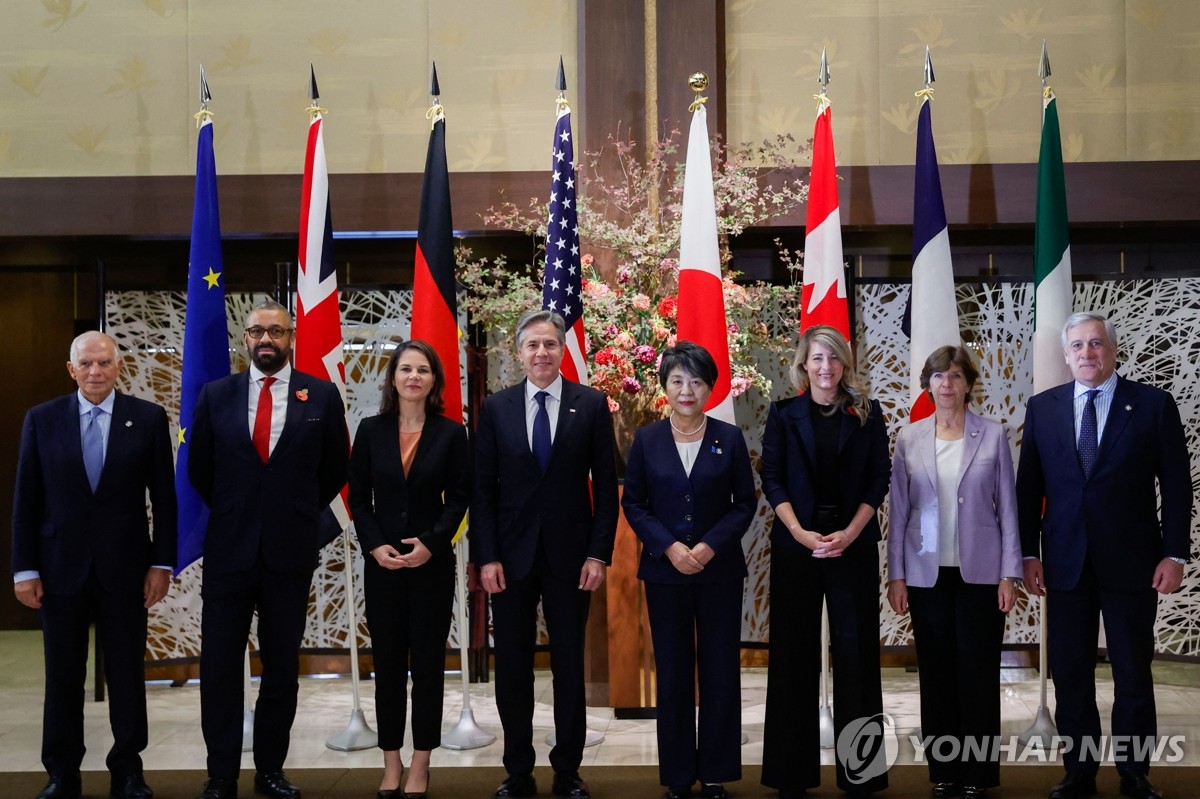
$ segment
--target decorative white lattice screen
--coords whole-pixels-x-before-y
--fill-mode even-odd
[[[1150,382],[1172,392],[1180,407],[1192,460],[1192,486],[1200,486],[1200,338],[1200,279],[1166,279],[1076,283],[1074,304],[1077,309],[1094,309],[1110,315],[1120,335],[1119,372],[1126,377]],[[981,376],[974,393],[974,410],[1005,425],[1016,456],[1031,381],[1029,334],[1031,327],[1031,285],[1026,283],[971,284],[956,287],[964,339],[977,357]],[[181,293],[123,292],[107,295],[108,328],[127,355],[121,390],[162,403],[174,419],[177,407],[185,296]],[[891,430],[903,423],[908,401],[908,342],[899,328],[909,290],[907,284],[861,284],[856,290],[858,365],[884,409]],[[342,297],[348,381],[348,415],[353,432],[361,418],[374,412],[387,344],[407,336],[411,291],[344,291]],[[184,572],[169,598],[151,613],[151,657],[162,659],[196,656],[199,652],[200,568],[194,565]],[[327,546],[316,574],[304,647],[344,649],[348,635],[341,544]],[[1200,657],[1200,570],[1189,563],[1181,592],[1160,600],[1156,637],[1160,652]],[[768,562],[767,529],[773,514],[761,501],[751,532],[744,540],[750,568],[743,609],[743,640],[766,641],[768,614]],[[737,414],[756,458],[769,400],[790,394],[785,358],[762,352],[760,363],[775,383],[774,398],[749,393],[738,399]],[[1036,618],[1024,601],[1008,616],[1007,642],[1030,643],[1037,641]],[[894,616],[886,604],[881,578],[881,640],[886,646],[910,642],[908,619]],[[231,342],[240,342],[241,321],[258,296],[235,295],[228,297]],[[784,333],[795,330],[795,305],[775,307],[767,326]],[[500,385],[512,359],[492,358],[492,384]],[[357,597],[360,645],[368,645],[360,591]],[[351,550],[356,576],[361,577],[362,562],[355,544]],[[451,628],[451,646],[457,646],[457,629]]]

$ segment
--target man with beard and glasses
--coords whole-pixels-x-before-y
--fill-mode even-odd
[[[200,393],[190,433],[189,477],[210,510],[204,547],[201,683],[202,728],[208,752],[208,781],[201,799],[236,798],[242,743],[243,691],[243,655],[255,610],[262,673],[254,720],[254,792],[279,799],[298,799],[301,791],[282,773],[297,702],[299,649],[304,632],[311,577],[318,563],[320,515],[347,481],[348,440],[343,401],[337,388],[328,381],[291,369],[293,330],[290,312],[274,301],[263,301],[246,318],[244,342],[252,361],[249,370],[208,383]]]

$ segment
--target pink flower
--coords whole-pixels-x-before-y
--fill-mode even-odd
[[[677,342],[677,338],[675,334],[670,334],[667,339],[666,343],[666,347],[671,348],[675,347]]]
[[[643,363],[651,363],[657,361],[657,354],[655,348],[649,345],[638,345],[634,351],[634,357],[639,361]]]
[[[738,334],[740,330],[739,326],[734,322],[730,321],[727,326],[729,334],[734,335]]]
[[[641,293],[634,295],[631,301],[631,304],[635,310],[642,311],[646,311],[650,310],[651,304],[649,297]]]
[[[618,327],[614,324],[610,323],[610,324],[604,326],[603,331],[602,331],[607,338],[612,338],[616,337],[619,332]]]
[[[736,397],[744,393],[751,386],[751,381],[744,376],[737,375],[731,378],[731,394]]]
[[[594,256],[589,253],[581,256],[581,265],[585,267],[591,267],[594,261]]]
[[[618,284],[626,284],[630,282],[632,278],[631,270],[625,267],[621,267],[617,272],[617,276],[616,277]]]
[[[641,391],[642,387],[639,381],[635,378],[631,376],[627,376],[622,379],[621,388],[623,392],[630,394],[635,394]]]
[[[621,408],[620,404],[610,397],[606,397],[610,413],[618,413]],[[589,255],[584,257],[590,257]]]
[[[623,349],[630,350],[636,345],[636,342],[632,336],[627,332],[621,330],[616,337],[616,344]]]
[[[661,340],[666,338],[670,333],[669,329],[662,327],[658,327],[654,328],[654,338]]]

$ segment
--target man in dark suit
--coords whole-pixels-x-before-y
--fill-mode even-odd
[[[1100,613],[1103,617],[1114,686],[1111,734],[1153,745],[1157,730],[1151,667],[1154,653],[1154,625],[1158,595],[1178,591],[1189,552],[1192,497],[1189,461],[1179,412],[1170,393],[1119,377],[1115,372],[1117,341],[1112,323],[1096,313],[1077,313],[1067,319],[1062,336],[1065,358],[1075,380],[1032,397],[1027,408],[1017,481],[1018,507],[1026,587],[1032,595],[1047,596],[1049,665],[1055,683],[1057,732],[1072,741],[1064,755],[1065,779],[1051,790],[1050,799],[1076,799],[1094,794],[1102,731],[1095,696],[1095,669]],[[1139,799],[1158,799],[1160,795],[1148,780],[1148,754],[1124,748],[1114,752],[1122,794]],[[1159,517],[1156,481],[1162,509]]]
[[[79,390],[31,409],[25,416],[14,495],[13,560],[16,599],[39,610],[43,626],[46,676],[42,760],[50,779],[38,799],[76,799],[81,794],[80,767],[85,750],[83,696],[89,643],[88,626],[94,614],[98,624],[98,643],[104,655],[114,743],[105,761],[111,775],[111,795],[119,799],[148,799],[154,794],[144,782],[140,753],[148,743],[144,668],[148,609],[166,595],[176,556],[177,514],[167,413],[158,405],[114,391],[121,365],[113,338],[92,330],[77,337],[71,345],[68,369]],[[147,491],[153,508],[153,536],[146,517]]]
[[[491,595],[496,668],[496,700],[505,735],[503,763],[509,775],[495,794],[498,798],[535,796],[537,790],[533,775],[533,665],[537,605],[541,599],[549,637],[553,676],[556,743],[550,754],[556,796],[580,799],[590,795],[578,773],[585,739],[584,638],[591,592],[602,584],[612,552],[618,510],[612,423],[606,397],[599,391],[564,380],[559,372],[566,344],[563,317],[548,311],[527,312],[517,325],[517,349],[527,379],[486,399],[476,433],[476,483],[471,510],[472,559],[481,569],[483,588]]]
[[[236,798],[242,739],[244,651],[255,610],[262,674],[254,719],[255,792],[280,799],[298,799],[300,792],[283,773],[297,701],[299,648],[303,637],[312,574],[319,561],[321,513],[346,483],[348,441],[343,402],[338,389],[329,382],[291,369],[293,322],[284,306],[265,300],[247,315],[244,342],[253,362],[247,371],[208,383],[200,393],[190,434],[189,477],[210,509],[204,549],[201,687],[202,727],[208,751],[208,779],[202,799]]]

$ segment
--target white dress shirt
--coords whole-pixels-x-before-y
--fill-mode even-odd
[[[269,389],[272,397],[272,412],[268,453],[273,452],[285,424],[288,401],[288,390],[292,368],[290,364],[285,364],[274,376],[276,380]],[[253,437],[259,399],[263,384],[263,379],[267,376],[253,364],[249,367],[248,420],[251,437]]]
[[[1099,392],[1094,399],[1097,419],[1097,446],[1101,442],[1109,411],[1111,407],[1118,378],[1115,372],[1096,388]],[[1076,442],[1078,447],[1083,411],[1087,403],[1086,395],[1090,388],[1075,381],[1074,388],[1074,429]]]
[[[535,397],[538,392],[544,390],[549,395],[545,401],[550,427],[551,443],[553,443],[556,431],[563,386],[563,380],[561,373],[547,388],[541,389],[527,379],[525,392],[527,440],[531,453],[534,447],[532,442],[534,421],[539,409],[539,405]]]

